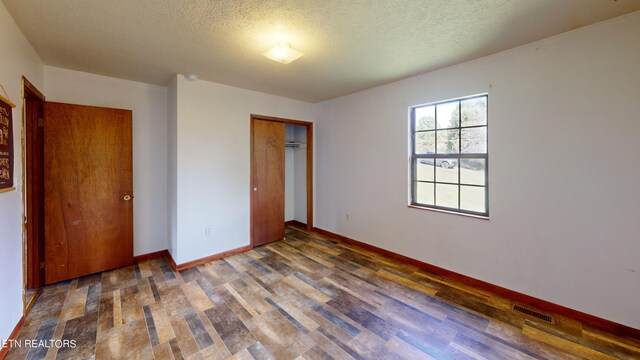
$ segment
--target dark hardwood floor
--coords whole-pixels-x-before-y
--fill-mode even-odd
[[[512,310],[513,303],[508,299],[455,282],[351,245],[289,227],[285,239],[250,251],[176,273],[164,259],[149,260],[132,266],[46,287],[29,316],[19,339],[76,340],[76,348],[15,348],[8,354],[8,359],[278,359],[614,359],[640,359],[640,340],[616,336],[587,326],[577,321],[553,314],[551,323]]]

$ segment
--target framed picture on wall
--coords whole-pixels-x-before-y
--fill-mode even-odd
[[[0,193],[15,190],[13,181],[14,159],[13,136],[12,108],[16,106],[9,100],[0,95]]]

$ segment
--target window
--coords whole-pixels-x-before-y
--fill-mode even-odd
[[[411,134],[411,204],[415,206],[445,210],[473,215],[488,216],[488,176],[487,115],[488,95],[480,95],[414,107],[410,108],[411,120],[410,128]]]

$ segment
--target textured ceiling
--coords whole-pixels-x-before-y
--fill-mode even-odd
[[[640,0],[367,0],[268,1],[264,0],[225,1],[203,0],[2,0],[45,64],[122,78],[164,85],[173,73],[195,73],[206,80],[312,102],[322,101],[449,65],[483,56],[640,9]],[[293,48],[307,54],[288,66],[274,62],[260,55],[281,40],[288,41]]]

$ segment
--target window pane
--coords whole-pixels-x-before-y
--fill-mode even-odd
[[[435,150],[435,132],[431,131],[425,132],[419,132],[415,133],[415,154],[433,154]]]
[[[485,187],[479,187],[461,186],[460,193],[460,208],[463,210],[473,211],[482,213],[486,213],[485,198]]]
[[[460,183],[472,185],[485,185],[486,173],[486,159],[460,159]]]
[[[484,214],[488,213],[488,203],[486,203],[488,169],[488,97],[484,95],[475,95],[470,97],[444,101],[430,105],[411,108],[411,129],[413,154],[411,175],[412,187],[411,201],[415,204],[461,212]]]
[[[437,132],[437,153],[444,154],[459,153],[459,132],[458,128],[453,130],[442,130]]]
[[[461,140],[462,149],[461,153],[487,153],[487,147],[486,145],[487,141],[487,127],[480,127],[478,128],[462,129],[461,132],[462,139]],[[438,145],[438,150],[440,147]]]
[[[456,101],[443,104],[436,105],[437,117],[437,125],[438,129],[458,127],[459,125],[459,102]]]
[[[428,106],[424,107],[416,108],[414,109],[415,123],[415,131],[430,130],[435,129],[435,106]]]
[[[416,203],[427,205],[434,205],[434,183],[428,183],[416,182],[416,200],[415,198]]]
[[[436,205],[451,208],[458,208],[458,185],[436,184]]]
[[[448,159],[435,158],[436,170],[436,181],[441,182],[458,183],[458,171],[457,167],[458,163],[458,159],[454,159],[446,158]]]
[[[429,158],[427,159],[416,159],[415,170],[416,168],[416,180],[427,181],[434,181],[434,159]]]
[[[486,125],[486,97],[478,97],[480,98],[469,99],[461,102],[462,122],[462,126]]]

